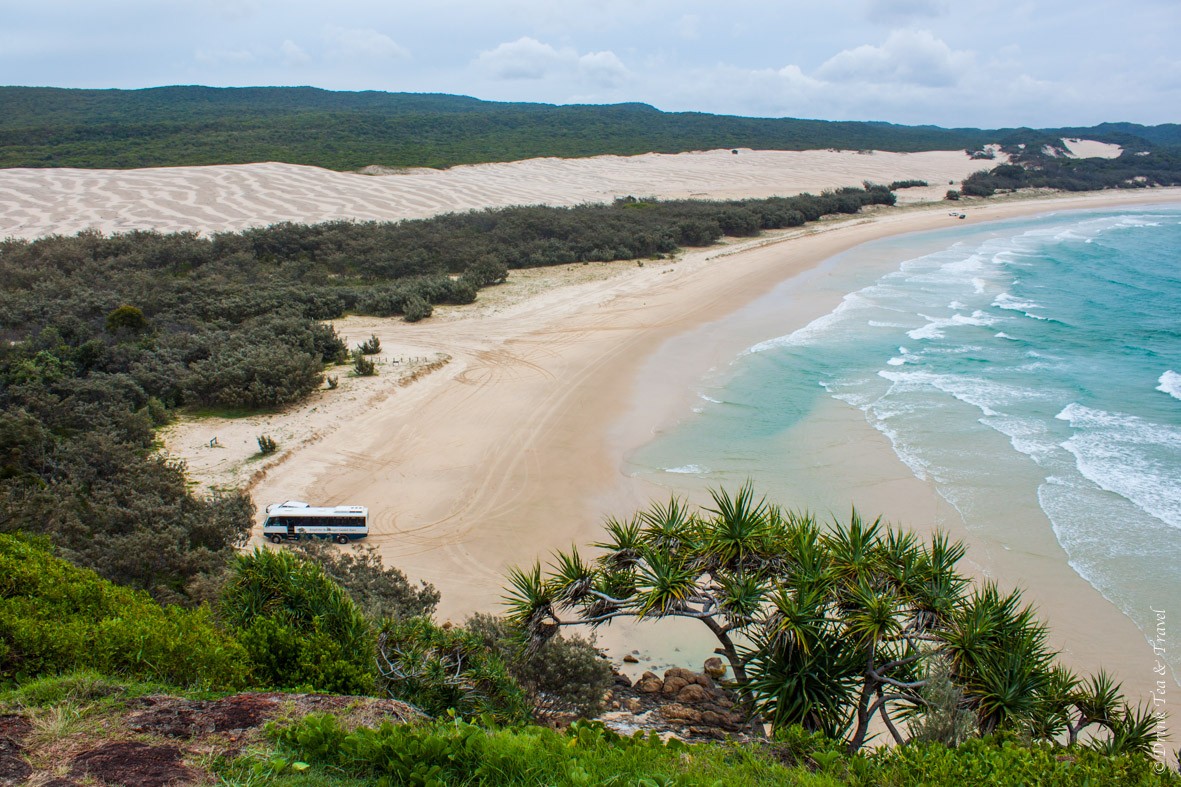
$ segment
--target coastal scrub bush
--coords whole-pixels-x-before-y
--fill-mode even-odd
[[[498,654],[505,663],[510,674],[525,691],[532,705],[535,718],[548,721],[565,720],[572,718],[594,718],[602,711],[604,694],[613,684],[614,675],[610,664],[590,642],[580,637],[559,635],[531,650],[526,647],[522,631],[500,617],[479,613],[465,620],[464,628],[480,636],[486,646]]]
[[[355,350],[353,354],[353,365],[354,373],[358,376],[374,376],[376,373],[376,366],[375,362],[366,357],[360,350]]]
[[[220,628],[207,607],[192,609],[157,604],[146,593],[115,585],[87,569],[78,568],[52,555],[48,543],[17,535],[0,535],[0,681],[12,681],[82,669],[134,678],[161,681],[178,686],[199,686],[229,690],[246,686],[251,678],[245,652],[229,633]]]
[[[235,557],[220,597],[219,612],[243,645],[257,680],[267,686],[305,689],[347,694],[368,694],[374,688],[374,640],[370,625],[353,600],[314,563],[287,551],[256,550]]]
[[[465,718],[486,717],[500,724],[524,722],[529,718],[529,706],[524,692],[509,674],[503,661],[495,651],[488,648],[479,635],[451,625],[439,626],[424,616],[402,620],[385,620],[378,639],[378,667],[381,687],[390,697],[413,705],[429,715],[436,716],[452,711]]]
[[[323,383],[322,363],[317,356],[270,340],[256,343],[228,337],[226,342],[215,346],[207,358],[193,362],[185,386],[186,397],[191,401],[209,406],[236,408],[275,408],[299,401]]]
[[[369,355],[378,354],[381,349],[380,339],[375,335],[371,335],[370,338],[361,343],[358,348],[359,352],[364,355]]]
[[[387,618],[400,619],[432,615],[441,596],[434,586],[424,581],[416,586],[410,583],[405,574],[394,566],[386,567],[374,547],[356,544],[349,548],[340,548],[320,540],[305,540],[294,543],[291,548],[318,565],[327,576],[343,588],[371,621],[377,622]]]
[[[411,295],[403,302],[402,307],[403,319],[407,322],[417,322],[431,316],[433,309],[430,303],[425,299],[418,295]]]

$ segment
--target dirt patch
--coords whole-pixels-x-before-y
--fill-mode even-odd
[[[19,715],[2,715],[0,719],[0,786],[23,784],[32,773],[32,768],[24,759],[25,750],[22,743],[31,728],[30,722]]]
[[[177,739],[194,739],[220,733],[239,733],[256,728],[277,717],[299,717],[312,712],[331,712],[342,716],[342,722],[356,715],[355,724],[369,723],[374,719],[388,719],[398,723],[414,719],[420,715],[407,705],[391,700],[311,694],[245,693],[216,700],[190,700],[168,696],[156,695],[139,698],[128,704],[135,709],[128,717],[128,726],[132,731]]]
[[[160,787],[193,783],[197,773],[183,764],[181,751],[173,746],[153,746],[142,743],[125,741],[106,744],[77,756],[72,762],[69,775],[74,778],[92,777],[107,785],[134,785],[138,787]]]
[[[129,727],[134,731],[174,738],[191,738],[217,733],[256,727],[277,713],[278,702],[272,695],[242,694],[215,701],[196,701],[164,696],[150,696],[141,698],[134,703],[145,709],[128,716]]]

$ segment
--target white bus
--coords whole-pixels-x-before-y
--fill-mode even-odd
[[[284,541],[316,538],[331,539],[342,545],[368,536],[368,508],[360,506],[314,507],[303,501],[288,501],[283,503],[269,505],[266,510],[267,517],[263,525],[263,536],[276,544]]]

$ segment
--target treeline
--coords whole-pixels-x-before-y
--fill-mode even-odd
[[[684,245],[708,245],[726,234],[742,236],[803,223],[829,213],[856,213],[864,204],[893,203],[894,195],[881,186],[781,199],[713,203],[622,200],[612,205],[488,210],[392,224],[336,222],[312,226],[288,224],[204,237],[191,233],[136,232],[111,236],[94,233],[0,242],[0,530],[48,534],[68,559],[162,599],[188,601],[203,598],[210,579],[248,535],[254,514],[249,498],[239,491],[198,498],[187,488],[183,466],[156,453],[155,431],[180,406],[243,410],[280,407],[301,400],[324,383],[325,365],[346,362],[349,347],[327,321],[354,312],[421,320],[438,303],[470,303],[480,288],[504,281],[509,268],[662,255]]]
[[[578,157],[607,154],[630,155],[739,147],[769,150],[845,149],[902,151],[975,149],[992,142],[1015,145],[1043,137],[1084,137],[1138,148],[1181,144],[1181,125],[1146,127],[1128,123],[1042,131],[1030,129],[950,129],[882,123],[733,117],[698,113],[666,113],[644,104],[554,106],[542,104],[488,102],[462,96],[371,92],[337,92],[306,88],[217,88],[190,86],[128,90],[77,90],[0,86],[0,167],[57,167],[122,168],[245,163],[275,161],[353,171],[372,164],[396,167],[438,167],[549,156]]]
[[[737,147],[788,150],[838,148],[910,151],[961,148],[989,141],[977,130],[954,130],[875,123],[729,117],[697,113],[666,113],[644,104],[593,106],[487,102],[457,95],[335,92],[308,88],[215,88],[191,86],[128,91],[9,87],[0,90],[0,167],[59,166],[121,168],[279,161],[351,171],[369,165],[438,167],[549,156],[578,157],[606,154],[628,155]]]
[[[1181,185],[1181,148],[1163,148],[1151,150],[1125,150],[1118,158],[1072,158],[1044,154],[1040,148],[1009,151],[1015,163],[1000,165],[989,170],[975,173],[964,179],[960,191],[967,196],[987,197],[999,192],[1012,191],[1023,188],[1043,188],[1070,191],[1140,188]]]

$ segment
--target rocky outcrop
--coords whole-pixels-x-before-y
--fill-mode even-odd
[[[631,685],[627,685],[627,679],[619,680],[607,699],[608,712],[601,717],[608,726],[625,733],[642,730],[667,733],[686,740],[744,737],[748,729],[745,717],[737,708],[737,701],[732,693],[718,685],[712,676],[682,668],[670,668],[661,677],[647,671]]]

